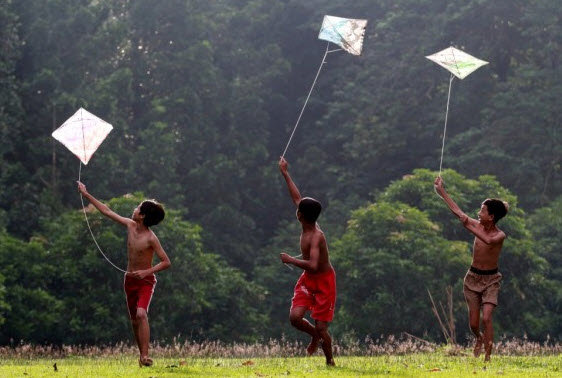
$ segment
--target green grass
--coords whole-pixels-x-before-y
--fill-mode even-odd
[[[468,351],[462,355],[448,356],[443,350],[430,353],[418,353],[402,355],[389,355],[369,357],[336,357],[336,367],[325,367],[323,357],[311,357],[227,358],[205,358],[201,357],[171,358],[155,358],[155,366],[148,368],[139,368],[136,359],[130,355],[106,357],[78,357],[50,358],[40,357],[27,359],[20,357],[0,357],[0,377],[169,377],[192,376],[232,376],[255,377],[265,376],[318,377],[396,376],[457,377],[509,376],[518,377],[562,377],[562,354],[540,356],[493,356],[491,362],[485,364],[482,358],[478,359],[468,356]],[[53,366],[55,362],[57,366],[57,372]]]

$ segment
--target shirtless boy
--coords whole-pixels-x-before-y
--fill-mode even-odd
[[[478,221],[467,216],[450,197],[444,188],[442,177],[436,177],[434,184],[435,189],[451,210],[460,220],[465,228],[475,236],[473,247],[473,257],[471,266],[464,279],[463,289],[469,312],[469,322],[471,330],[475,336],[474,356],[479,357],[483,343],[485,350],[485,361],[489,361],[493,344],[493,335],[492,316],[497,303],[502,276],[498,271],[498,262],[503,242],[506,237],[505,233],[496,227],[496,223],[507,214],[509,204],[497,199],[486,199],[482,204],[478,216]],[[480,334],[480,312],[481,308],[484,334]]]
[[[292,325],[299,330],[310,335],[311,341],[307,348],[308,355],[315,353],[320,342],[326,359],[326,365],[335,366],[332,351],[332,340],[328,331],[328,327],[333,318],[336,296],[336,287],[335,272],[329,260],[328,248],[324,234],[317,225],[316,221],[321,211],[321,203],[314,199],[309,197],[302,198],[298,189],[292,180],[288,172],[288,162],[281,156],[279,167],[288,187],[290,195],[297,209],[296,216],[302,227],[302,231],[300,239],[300,247],[302,254],[302,260],[292,257],[285,253],[280,254],[281,262],[293,265],[304,270],[295,286],[289,318]],[[307,311],[311,311],[311,316],[315,323],[314,327],[304,316]]]
[[[131,218],[122,217],[114,212],[107,206],[88,193],[86,186],[78,181],[78,190],[86,198],[104,215],[114,221],[127,227],[127,240],[128,258],[127,271],[124,278],[124,286],[129,314],[140,354],[139,366],[151,366],[153,362],[148,355],[150,332],[147,313],[156,282],[155,273],[169,268],[171,264],[169,259],[156,236],[149,227],[157,224],[164,218],[165,214],[162,206],[154,200],[145,200],[135,208]],[[161,261],[156,265],[152,266],[154,252]]]

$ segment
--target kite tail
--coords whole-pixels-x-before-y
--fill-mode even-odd
[[[316,83],[322,68],[325,63],[325,61],[326,57],[329,52],[329,43],[330,45],[329,41],[326,47],[326,51],[322,59],[322,61],[319,67],[315,78],[309,92],[304,104],[301,110],[295,125],[284,151],[283,152],[282,157],[284,157],[291,141],[300,121],[301,118],[307,105],[309,99]]]
[[[449,107],[450,98],[452,82],[454,78],[454,74],[451,74],[449,84],[448,94],[445,118],[444,130],[443,134],[442,143],[441,157],[439,169],[439,177],[441,177],[442,167],[443,158],[445,141],[446,131],[447,127],[447,123]]]
[[[80,197],[84,215],[89,231],[96,246],[99,251],[105,259],[108,262],[116,269],[126,274],[128,272],[124,270],[115,265],[104,253],[98,243],[96,239],[90,226],[89,222],[85,208],[82,194],[80,192]],[[78,180],[79,182],[81,179],[81,172],[82,162],[80,161],[79,175]]]

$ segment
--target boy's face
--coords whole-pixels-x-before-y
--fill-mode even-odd
[[[478,213],[478,218],[480,222],[492,222],[493,220],[493,215],[489,214],[487,206],[483,203],[481,206],[480,210]]]
[[[300,222],[301,220],[302,213],[301,215],[301,213],[297,208],[296,213],[297,214],[295,214],[298,221]]]
[[[135,221],[142,220],[142,217],[140,213],[140,205],[141,207],[140,203],[134,210],[132,215],[132,219]]]

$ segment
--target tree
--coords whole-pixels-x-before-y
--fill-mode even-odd
[[[12,310],[5,314],[6,322],[0,326],[2,337],[0,343],[6,344],[9,340],[59,344],[106,344],[130,339],[130,329],[122,288],[122,273],[117,272],[104,260],[92,241],[81,211],[72,210],[43,224],[43,229],[28,244],[3,234],[0,240],[0,261],[6,272],[6,297],[4,301]],[[204,252],[201,240],[201,228],[180,218],[178,211],[167,209],[167,218],[155,230],[172,261],[172,269],[157,276],[159,280],[150,313],[150,319],[154,340],[169,341],[180,334],[196,340],[211,339],[252,341],[257,337],[256,327],[260,326],[263,318],[255,304],[260,302],[262,288],[244,279],[239,270],[230,267],[216,254]],[[105,254],[119,267],[126,267],[126,230],[89,208],[89,221],[97,240]],[[120,214],[128,214],[144,197],[138,194],[110,200],[108,205]],[[7,306],[0,306],[1,315]]]
[[[442,293],[447,285],[453,286],[456,299],[454,306],[457,319],[463,324],[467,319],[461,292],[463,275],[470,263],[470,236],[433,193],[432,183],[436,173],[420,169],[391,184],[387,189],[376,197],[374,203],[354,211],[345,234],[333,248],[336,267],[340,271],[338,284],[341,289],[339,312],[348,328],[341,331],[350,332],[357,323],[358,335],[409,331],[420,334],[436,335],[435,323],[426,294],[426,287],[433,293]],[[481,201],[491,195],[505,199],[511,203],[510,212],[500,226],[508,235],[500,260],[500,269],[504,276],[496,320],[497,328],[500,334],[522,336],[521,327],[532,338],[544,338],[552,324],[539,321],[546,307],[545,296],[548,292],[548,282],[542,277],[549,264],[533,250],[530,234],[525,225],[523,211],[517,207],[516,197],[500,186],[492,176],[483,176],[476,180],[469,180],[449,169],[442,173],[451,195],[468,214],[479,208]],[[369,319],[377,319],[374,329],[369,332]],[[466,336],[469,328],[464,328]]]
[[[560,253],[560,246],[562,243],[562,220],[560,216],[562,209],[562,197],[559,197],[547,206],[537,209],[529,218],[527,223],[533,235],[534,241],[534,248],[541,257],[548,261],[549,267],[545,275],[549,287],[548,294],[544,296],[546,310],[542,317],[545,330],[553,339],[558,340],[562,338],[562,257]]]
[[[469,262],[466,242],[449,242],[441,236],[441,228],[430,220],[422,211],[399,202],[388,202],[380,201],[354,211],[350,220],[345,234],[332,247],[333,259],[338,278],[338,310],[334,328],[338,333],[377,337],[382,334],[399,334],[404,331],[417,335],[435,338],[439,333],[428,297],[428,290],[434,295],[442,293],[447,286],[453,286],[457,293],[462,289],[462,275]],[[457,295],[454,304],[456,312],[465,307],[461,296]]]

